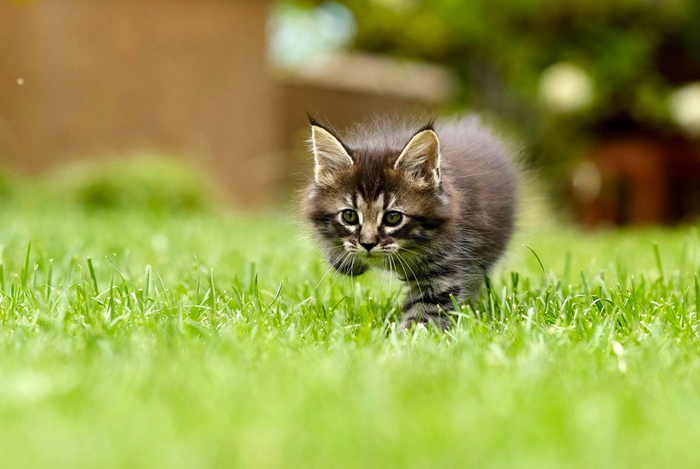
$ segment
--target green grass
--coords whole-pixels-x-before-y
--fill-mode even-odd
[[[319,467],[505,467],[699,467],[700,458],[700,347],[698,340],[700,237],[696,228],[584,234],[561,228],[522,233],[493,277],[490,290],[474,308],[465,307],[456,328],[445,335],[424,330],[408,335],[393,332],[398,318],[401,284],[377,273],[354,281],[325,274],[327,267],[289,216],[278,214],[246,216],[221,213],[159,214],[136,210],[85,211],[75,206],[27,206],[11,203],[0,209],[0,459],[1,467],[169,467]]]

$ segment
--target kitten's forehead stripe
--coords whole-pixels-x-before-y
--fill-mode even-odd
[[[392,208],[394,205],[396,201],[396,196],[395,194],[391,194],[389,198],[387,198],[388,202],[385,206],[384,208],[387,209]]]

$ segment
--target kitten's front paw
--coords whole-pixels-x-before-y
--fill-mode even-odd
[[[418,314],[408,313],[403,315],[402,319],[399,325],[399,331],[407,331],[416,326],[420,326],[427,327],[434,326],[443,331],[444,331],[452,327],[453,323],[449,316],[445,313],[435,314]]]

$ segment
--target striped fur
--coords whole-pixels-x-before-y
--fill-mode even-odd
[[[515,180],[511,159],[505,147],[473,116],[459,120],[421,126],[414,122],[379,118],[357,126],[342,135],[312,119],[312,149],[316,161],[315,177],[306,190],[303,203],[303,211],[332,266],[345,275],[360,275],[373,266],[393,270],[408,287],[401,326],[405,328],[417,323],[432,323],[444,330],[452,324],[453,299],[462,302],[478,296],[486,274],[503,252],[512,233],[515,202]]]

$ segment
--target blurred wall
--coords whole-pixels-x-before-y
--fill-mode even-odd
[[[265,34],[268,0],[44,0],[16,3],[5,0],[0,1],[0,163],[18,171],[38,172],[67,159],[94,157],[148,148],[198,157],[196,164],[216,178],[233,201],[246,206],[267,204],[274,195],[271,189],[283,169],[276,162],[282,138],[277,128],[277,106],[279,89],[267,72]]]
[[[269,2],[262,0],[42,0],[18,3],[0,0],[0,166],[24,173],[36,173],[76,159],[100,159],[145,150],[184,156],[217,182],[230,202],[239,207],[257,207],[288,200],[291,187],[298,187],[298,178],[313,169],[304,141],[308,136],[307,110],[341,129],[374,113],[434,111],[449,99],[454,86],[450,74],[440,67],[358,54],[342,54],[287,70],[274,69],[267,64],[266,30]]]

